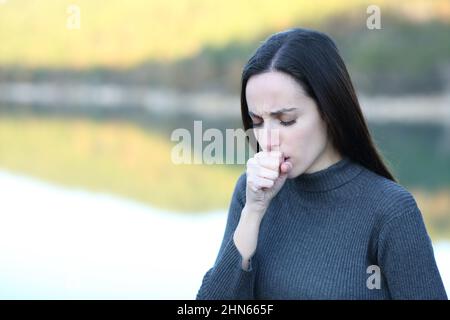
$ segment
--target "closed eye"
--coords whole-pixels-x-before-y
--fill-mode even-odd
[[[290,120],[292,121],[283,122],[285,121],[280,121],[280,124],[284,126],[289,126],[294,124],[295,122],[296,124],[296,120]]]
[[[296,123],[296,120],[286,121],[288,122],[282,121],[280,119],[280,124],[284,126],[288,126],[292,125]],[[254,127],[261,127],[263,124],[262,120],[261,122],[257,123],[253,122],[252,125]]]

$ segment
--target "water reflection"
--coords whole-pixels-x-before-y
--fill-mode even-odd
[[[2,199],[0,218],[0,299],[194,299],[204,273],[212,265],[223,234],[226,212],[220,211],[196,217],[166,212],[106,195],[88,193],[81,190],[69,190],[6,172],[0,172],[0,192]],[[440,242],[435,245],[435,254],[448,292],[450,292],[450,242]]]

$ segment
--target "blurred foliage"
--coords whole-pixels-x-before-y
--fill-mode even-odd
[[[0,8],[0,37],[3,43],[0,55],[0,64],[17,64],[29,66],[45,66],[60,67],[69,65],[82,68],[98,66],[128,67],[149,59],[172,60],[192,55],[199,51],[203,45],[223,46],[233,39],[248,40],[268,29],[276,29],[288,27],[295,19],[318,21],[360,3],[369,3],[369,1],[340,1],[334,0],[320,1],[320,7],[316,2],[305,0],[282,0],[275,3],[271,0],[233,0],[221,1],[199,0],[130,0],[125,2],[117,0],[53,0],[39,1],[15,0],[6,2]],[[67,30],[66,23],[68,16],[67,5],[78,5],[81,11],[81,29]]]
[[[48,80],[63,81],[114,82],[130,85],[139,84],[195,91],[204,90],[226,91],[235,94],[239,91],[239,81],[242,67],[259,43],[273,32],[296,26],[316,28],[328,33],[336,40],[358,89],[369,94],[381,93],[396,94],[404,92],[432,92],[441,91],[450,86],[450,1],[376,1],[381,10],[381,30],[370,30],[366,27],[367,7],[372,1],[355,0],[347,1],[295,1],[289,0],[211,1],[207,0],[149,1],[130,0],[125,3],[117,1],[70,1],[52,0],[33,2],[14,0],[0,6],[0,81],[33,81]],[[81,30],[67,30],[66,25],[68,3],[79,5],[81,12]]]
[[[393,123],[378,124],[369,123],[370,130],[379,150],[383,154],[394,174],[398,179],[400,184],[410,187],[418,187],[431,191],[435,191],[443,188],[450,187],[450,172],[449,168],[450,160],[450,147],[445,149],[442,144],[446,134],[444,126],[429,124],[404,124],[395,122]]]
[[[337,43],[346,61],[353,80],[361,90],[368,94],[426,93],[450,90],[450,43],[449,39],[450,31],[450,21],[444,22],[435,20],[422,23],[415,23],[398,16],[386,14],[382,17],[382,29],[372,32],[365,30],[343,28],[339,31],[329,31]],[[338,19],[340,26],[345,26],[345,22]]]

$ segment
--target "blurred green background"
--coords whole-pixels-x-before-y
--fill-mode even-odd
[[[107,0],[42,1],[1,0],[0,8],[0,169],[24,174],[60,184],[127,197],[158,208],[193,214],[203,214],[211,210],[227,208],[237,178],[245,169],[244,165],[176,165],[171,162],[171,150],[175,143],[170,140],[171,132],[178,127],[193,131],[193,120],[203,120],[203,128],[240,128],[239,84],[242,67],[259,44],[271,33],[297,26],[317,29],[328,33],[334,38],[346,62],[377,145],[400,182],[415,195],[433,240],[450,238],[450,1],[376,1],[381,10],[381,30],[369,30],[366,25],[368,7],[373,1],[288,1],[132,0],[127,1]],[[70,5],[79,9],[79,29],[70,25],[75,13]]]

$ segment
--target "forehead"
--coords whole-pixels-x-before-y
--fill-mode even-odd
[[[302,87],[296,81],[296,80],[286,73],[275,71],[254,75],[248,80],[246,88],[246,95],[249,111],[253,111],[259,113],[268,113],[277,109],[300,106],[302,102],[306,102],[308,99]]]

